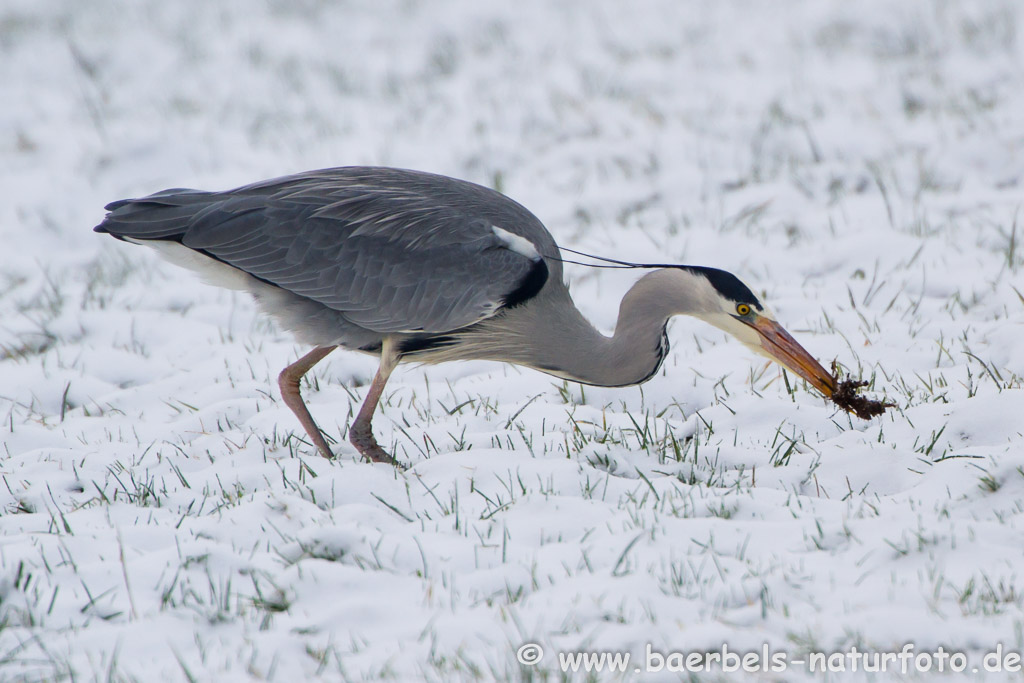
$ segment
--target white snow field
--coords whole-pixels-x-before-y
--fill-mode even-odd
[[[954,679],[1021,680],[1013,665],[1024,635],[1024,4],[1006,1],[599,1],[434,2],[2,0],[0,21],[0,680],[222,681],[381,680],[933,680],[940,665]],[[834,360],[897,408],[869,422],[840,413],[808,387],[698,320],[678,318],[669,326],[672,352],[659,374],[640,388],[586,388],[522,368],[485,362],[403,367],[391,378],[374,428],[409,470],[358,461],[344,434],[375,370],[375,359],[339,350],[313,371],[304,390],[312,412],[336,444],[336,460],[321,459],[278,394],[277,372],[307,350],[259,314],[247,294],[210,287],[144,249],[93,233],[107,202],[172,187],[220,189],[312,168],[353,164],[391,165],[437,172],[497,187],[534,211],[563,245],[619,258],[711,265],[735,272],[762,293],[780,321],[825,365]],[[620,297],[638,274],[570,266],[567,273],[580,309],[610,334]],[[723,652],[747,654],[745,674],[729,656],[687,672],[685,655]],[[575,672],[566,658],[580,651],[596,657]],[[597,655],[631,655],[625,667]]]

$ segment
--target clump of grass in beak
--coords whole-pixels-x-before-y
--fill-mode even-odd
[[[890,407],[895,407],[895,403],[874,400],[860,395],[859,390],[870,383],[866,381],[856,381],[849,378],[840,381],[836,362],[832,362],[832,377],[838,382],[837,388],[829,398],[838,406],[862,419],[866,420],[881,415]]]

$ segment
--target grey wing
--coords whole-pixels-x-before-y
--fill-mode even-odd
[[[536,217],[504,196],[481,187],[437,176],[380,169],[334,169],[264,182],[221,194],[171,189],[145,198],[112,203],[111,212],[97,230],[136,240],[171,239],[253,276],[340,312],[352,323],[380,333],[446,332],[470,325],[535,295],[545,284],[549,269],[540,254],[558,253],[553,241]]]

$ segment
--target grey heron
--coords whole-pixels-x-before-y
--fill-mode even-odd
[[[313,349],[279,373],[281,394],[322,456],[334,455],[300,395],[299,380],[337,346],[380,357],[379,369],[349,430],[349,441],[370,461],[396,463],[372,436],[371,420],[388,378],[398,363],[486,359],[523,365],[573,382],[614,387],[643,383],[658,371],[668,351],[666,324],[675,315],[692,315],[722,330],[799,375],[828,398],[837,390],[836,379],[788,334],[750,288],[729,272],[708,267],[675,265],[651,268],[622,298],[613,336],[602,335],[578,310],[563,279],[563,259],[553,236],[530,211],[496,190],[443,176],[394,168],[342,167],[299,173],[220,192],[176,188],[107,204],[108,214],[95,231],[156,248],[168,260],[199,272],[207,281],[252,293],[262,309]]]

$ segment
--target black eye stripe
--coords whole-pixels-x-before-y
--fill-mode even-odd
[[[747,305],[753,310],[762,311],[763,307],[751,290],[732,274],[715,268],[689,266],[690,270],[704,275],[717,292],[726,300]]]

